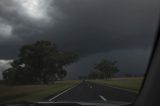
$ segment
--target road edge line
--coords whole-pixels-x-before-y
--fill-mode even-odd
[[[105,85],[105,86],[113,88],[122,90],[134,93],[138,93],[138,91],[131,90],[124,88],[116,87],[109,85]]]
[[[81,84],[81,83],[77,84],[76,85],[65,90],[56,95],[48,100],[49,101],[51,101],[63,94],[67,92]]]
[[[124,88],[118,87],[113,86],[108,84],[106,85],[101,84],[99,83],[87,81],[90,83],[92,83],[100,85],[109,87],[122,90],[134,93],[138,94],[137,93],[140,91],[136,91]]]

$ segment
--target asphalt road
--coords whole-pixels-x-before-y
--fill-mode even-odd
[[[50,99],[49,101],[69,101],[76,102],[74,101],[78,102],[82,101],[84,102],[101,101],[109,101],[107,100],[113,101],[117,101],[130,102],[134,101],[135,97],[136,97],[136,93],[127,91],[125,90],[109,87],[97,84],[95,84],[88,82],[85,81],[81,83],[80,84],[73,88],[71,88],[68,90]]]

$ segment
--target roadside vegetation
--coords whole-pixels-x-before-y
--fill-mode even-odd
[[[87,77],[89,78],[87,79],[108,79],[112,78],[112,77],[115,73],[119,72],[119,70],[117,66],[116,67],[116,62],[114,62],[104,59],[102,59],[99,63],[94,65],[94,70],[91,71]]]
[[[3,79],[5,84],[14,85],[36,84],[47,84],[51,82],[54,82],[58,80],[62,80],[67,74],[67,72],[64,68],[64,66],[66,66],[74,62],[78,59],[78,55],[73,51],[69,50],[59,50],[55,44],[48,41],[38,41],[36,42],[31,44],[23,45],[20,50],[19,53],[18,57],[11,62],[11,68],[7,69],[3,71]]]
[[[40,101],[46,99],[50,99],[47,97],[52,97],[57,94],[61,92],[66,89],[71,87],[74,86],[80,82],[81,81],[75,80],[69,80],[67,81],[58,81],[54,83],[56,84],[44,85],[31,85],[15,86],[8,86],[0,85],[0,103],[6,103],[20,101]]]
[[[23,45],[20,49],[18,57],[15,59],[10,63],[11,67],[3,71],[2,76],[3,74],[3,80],[0,81],[0,103],[3,102],[27,101],[39,101],[50,96],[52,96],[52,97],[56,94],[80,82],[78,81],[63,81],[63,80],[67,74],[67,72],[64,67],[65,67],[73,63],[79,59],[79,58],[78,54],[71,50],[59,49],[57,48],[56,44],[52,43],[48,41],[38,41],[31,44],[29,44]],[[143,78],[112,78],[116,73],[120,71],[116,64],[117,62],[104,59],[103,59],[98,63],[93,65],[93,70],[86,76],[80,76],[79,79],[89,79],[90,82],[106,85],[122,88],[129,89],[137,92],[139,89]],[[95,80],[98,79],[100,80]]]
[[[143,77],[127,77],[129,78],[125,77],[127,78],[113,78],[106,80],[89,80],[90,82],[100,84],[107,86],[111,86],[115,87],[122,88],[130,90],[137,92],[138,92],[141,86],[143,79]]]

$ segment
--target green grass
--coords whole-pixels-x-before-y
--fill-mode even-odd
[[[129,78],[114,78],[107,80],[88,80],[91,82],[100,84],[104,85],[108,86],[106,85],[120,88],[123,88],[128,89],[133,91],[138,92],[141,86],[143,79],[142,77],[133,77]]]
[[[32,85],[16,86],[5,86],[1,85],[0,88],[0,103],[7,102],[25,101],[38,101],[42,100],[47,97],[51,95],[57,94],[58,93],[79,83],[79,81],[75,81],[71,80],[69,81],[58,81],[54,84],[46,85]]]

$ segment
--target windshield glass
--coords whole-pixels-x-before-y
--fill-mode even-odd
[[[158,5],[157,0],[78,0],[1,0],[0,3],[0,79],[0,103],[10,103],[22,101],[31,101],[35,102],[44,101],[52,101],[101,102],[113,101],[120,102],[133,102],[141,86],[152,49],[156,32],[158,21]]]

